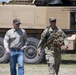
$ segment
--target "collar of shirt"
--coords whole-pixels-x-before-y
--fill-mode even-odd
[[[53,30],[58,30],[58,27],[56,25],[54,29],[50,26],[53,32]]]
[[[19,30],[20,30],[20,28],[16,30],[13,28],[12,27],[13,31],[14,32],[15,32]]]

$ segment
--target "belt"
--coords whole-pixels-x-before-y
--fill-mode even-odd
[[[19,48],[11,48],[9,49],[20,50],[20,48]]]

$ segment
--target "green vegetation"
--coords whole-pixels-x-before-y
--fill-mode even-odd
[[[62,55],[62,59],[61,63],[63,64],[67,64],[68,66],[68,64],[72,65],[70,64],[76,65],[76,53],[63,53]]]
[[[68,53],[70,54],[62,54],[62,60],[75,60],[76,62],[76,53],[74,54]]]

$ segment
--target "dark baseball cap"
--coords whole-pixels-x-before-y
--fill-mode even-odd
[[[21,23],[19,19],[15,19],[14,18],[13,23],[17,25],[20,24],[21,24]]]
[[[56,22],[56,19],[52,17],[50,17],[49,20],[51,22]]]

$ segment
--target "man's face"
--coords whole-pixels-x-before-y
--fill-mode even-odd
[[[50,26],[54,29],[56,25],[56,22],[50,22]]]
[[[13,27],[14,25],[14,29],[17,29],[15,30],[19,29],[20,25],[20,22],[19,24],[15,24],[14,22]]]

